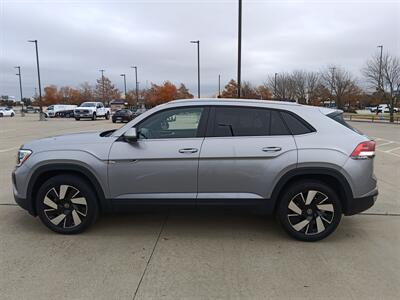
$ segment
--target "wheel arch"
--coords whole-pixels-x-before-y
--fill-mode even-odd
[[[273,191],[271,198],[274,204],[274,212],[275,212],[279,202],[281,196],[286,187],[287,187],[295,182],[306,179],[314,179],[318,181],[322,182],[328,185],[336,191],[337,193],[342,205],[343,211],[346,214],[348,210],[348,204],[353,197],[352,191],[350,186],[345,176],[338,171],[334,169],[328,168],[320,168],[314,167],[312,168],[298,168],[290,171],[286,173],[280,178]]]
[[[88,182],[93,188],[96,194],[99,206],[102,212],[110,210],[110,204],[106,201],[105,194],[98,180],[92,172],[83,166],[65,163],[58,163],[56,164],[44,165],[35,170],[30,179],[27,190],[27,197],[31,203],[32,211],[32,215],[37,215],[34,203],[36,194],[42,184],[47,180],[53,176],[61,174],[70,174],[78,176],[82,178]]]

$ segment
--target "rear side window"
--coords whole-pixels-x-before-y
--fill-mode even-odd
[[[296,135],[309,133],[314,131],[310,126],[305,123],[305,121],[287,112],[281,112],[281,114],[287,126],[293,135]]]
[[[271,130],[270,135],[290,135],[290,133],[284,123],[278,111],[271,111],[271,120],[270,118]]]
[[[265,109],[238,107],[215,107],[215,115],[213,133],[212,135],[216,137],[237,136],[262,136],[269,135],[270,129],[270,111]]]
[[[364,134],[350,125],[344,120],[343,115],[341,111],[336,111],[334,112],[327,115],[327,116],[332,119],[344,126],[348,128],[357,133],[362,134]]]

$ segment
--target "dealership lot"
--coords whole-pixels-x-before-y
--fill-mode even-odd
[[[45,122],[37,122],[37,115],[29,115],[24,118],[0,118],[0,299],[30,298],[115,299],[180,299],[185,298],[260,299],[281,297],[290,298],[360,298],[373,299],[380,298],[395,299],[400,293],[400,201],[399,193],[400,181],[400,125],[359,122],[350,124],[377,140],[377,152],[375,163],[375,172],[378,178],[380,194],[376,205],[362,215],[344,218],[338,230],[330,238],[314,244],[297,242],[287,237],[273,219],[248,212],[218,209],[172,209],[167,211],[145,212],[102,217],[87,233],[74,236],[61,236],[48,231],[40,222],[15,205],[12,194],[10,175],[15,163],[16,152],[20,145],[30,140],[46,136],[75,132],[113,129],[122,125],[103,120],[77,122],[72,119],[52,119]]]

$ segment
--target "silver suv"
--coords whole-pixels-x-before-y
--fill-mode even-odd
[[[274,213],[288,234],[297,239],[308,241],[320,240],[333,232],[340,222],[342,215],[352,215],[370,208],[374,203],[378,193],[372,167],[376,144],[344,122],[340,111],[291,103],[268,101],[224,99],[174,100],[146,112],[119,129],[100,133],[83,133],[46,138],[28,143],[22,146],[18,154],[18,164],[12,175],[15,201],[34,216],[38,215],[47,228],[59,233],[79,233],[95,221],[100,212],[112,211],[134,205],[219,205],[252,206],[270,213]]]

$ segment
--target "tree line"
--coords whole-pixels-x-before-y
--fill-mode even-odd
[[[339,66],[330,65],[318,72],[300,70],[296,70],[290,73],[286,72],[278,73],[268,76],[262,85],[255,86],[247,81],[241,83],[241,97],[245,99],[270,99],[290,101],[295,101],[302,104],[317,105],[332,103],[341,109],[351,109],[386,103],[396,106],[398,101],[398,93],[400,89],[400,60],[398,56],[387,53],[381,59],[379,55],[372,56],[365,64],[361,71],[362,78],[358,79],[345,69]],[[108,78],[104,76],[96,80],[96,85],[92,86],[86,82],[82,84],[77,88],[66,86],[58,88],[53,85],[44,87],[43,105],[49,105],[58,103],[79,104],[85,101],[101,101],[107,104],[114,99],[120,99],[123,95]],[[151,107],[176,99],[193,98],[193,96],[182,82],[178,87],[168,80],[161,84],[152,83],[149,88],[139,90],[137,99],[136,90],[127,90],[126,101],[133,106],[143,102],[147,107]],[[216,97],[229,98],[237,98],[237,82],[231,79],[225,86],[220,94],[215,94]],[[366,91],[361,87],[367,87],[371,92]]]

